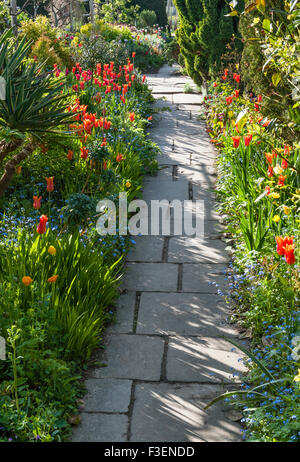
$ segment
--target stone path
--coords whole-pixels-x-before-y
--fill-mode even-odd
[[[159,73],[149,77],[148,81],[156,98],[165,97],[165,101],[157,100],[154,106],[169,109],[155,116],[151,137],[160,146],[162,153],[157,160],[163,168],[156,176],[145,179],[144,196],[145,201],[168,199],[191,200],[201,199],[205,201],[205,239],[191,238],[187,236],[144,236],[136,238],[136,246],[128,256],[127,270],[123,285],[124,292],[118,301],[117,322],[108,331],[106,346],[102,360],[107,365],[92,370],[86,382],[88,392],[81,417],[82,423],[74,429],[73,441],[113,442],[159,442],[236,441],[240,439],[240,428],[223,404],[217,405],[204,412],[203,407],[214,397],[232,387],[237,375],[243,371],[240,354],[232,349],[232,345],[217,336],[222,335],[235,335],[235,331],[226,322],[226,307],[213,281],[221,288],[225,287],[224,272],[228,258],[225,251],[225,245],[220,238],[222,229],[215,211],[213,190],[215,179],[214,163],[216,154],[207,137],[204,123],[197,120],[196,116],[202,96],[183,93],[184,84],[192,81],[186,77],[174,75],[174,68],[164,66]]]

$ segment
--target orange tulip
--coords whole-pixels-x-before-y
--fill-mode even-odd
[[[53,275],[52,277],[48,278],[48,282],[51,283],[55,283],[58,277],[58,275]]]
[[[24,276],[22,279],[22,283],[26,286],[28,286],[33,282],[32,278],[28,276]]]
[[[47,190],[48,192],[52,192],[54,189],[54,177],[48,177],[48,178],[46,177],[47,186]]]
[[[34,209],[38,210],[39,208],[40,210],[41,204],[42,196],[38,197],[39,196],[33,196],[33,205]]]

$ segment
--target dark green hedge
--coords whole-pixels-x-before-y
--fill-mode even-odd
[[[156,12],[158,23],[161,27],[167,25],[168,21],[166,11],[166,0],[132,0],[132,4],[141,6],[141,9],[152,10]]]
[[[184,59],[186,68],[190,76],[200,85],[204,82],[218,73],[222,64],[222,59],[227,49],[227,44],[232,41],[233,34],[238,37],[238,22],[237,17],[225,16],[231,11],[226,1],[222,0],[174,0],[180,19],[180,24],[176,33],[176,37],[181,49],[181,54]],[[241,47],[241,41],[235,45]]]

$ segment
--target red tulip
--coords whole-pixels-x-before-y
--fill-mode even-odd
[[[284,248],[288,245],[292,245],[294,237],[292,235],[291,237],[287,236],[285,237],[281,236],[277,236],[276,238],[277,246],[277,251],[278,255],[282,256],[286,253],[285,252]]]
[[[253,136],[252,134],[249,134],[245,136],[244,139],[245,146],[249,146],[249,145],[252,140]]]
[[[39,208],[40,210],[41,204],[42,196],[38,197],[39,196],[33,196],[33,207],[38,210]]]
[[[234,136],[232,137],[233,143],[234,148],[238,148],[239,146],[240,141],[241,137],[239,136]]]
[[[46,226],[48,219],[49,218],[45,215],[43,215],[40,217],[40,221],[38,226],[37,227],[37,232],[40,234],[44,234],[46,231]]]
[[[47,186],[47,190],[48,192],[52,192],[54,189],[54,177],[49,177],[47,178],[46,176],[45,180],[46,178]]]
[[[278,186],[284,186],[285,181],[286,177],[283,175],[279,175],[278,180]]]
[[[294,253],[295,245],[287,245],[284,247],[284,251],[285,259],[287,264],[291,265],[295,264],[295,257]]]
[[[85,147],[81,147],[80,150],[81,153],[80,156],[82,159],[87,159],[88,155],[88,149]]]

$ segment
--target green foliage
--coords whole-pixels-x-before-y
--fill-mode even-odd
[[[140,14],[139,15],[138,21],[139,25],[141,28],[146,27],[151,27],[156,23],[157,19],[157,17],[155,11],[151,10],[142,10]]]
[[[105,33],[104,36],[85,35],[81,37],[82,48],[77,50],[74,55],[81,63],[85,67],[95,71],[97,63],[102,62],[107,63],[114,62],[116,67],[117,68],[126,64],[129,57],[129,51],[127,43],[113,39],[108,39]]]
[[[3,33],[9,26],[10,28],[9,15],[9,9],[6,2],[2,1],[0,1],[0,33]]]
[[[168,22],[166,11],[166,0],[132,0],[132,4],[137,5],[142,9],[140,10],[151,10],[155,12],[156,13],[157,21],[158,25],[162,27],[167,26]]]
[[[293,139],[295,135],[295,131],[299,130],[300,117],[299,112],[299,58],[299,26],[300,8],[296,1],[291,3],[282,0],[269,2],[262,8],[258,9],[254,8],[246,14],[241,17],[240,27],[245,45],[241,63],[241,70],[246,90],[256,94],[260,93],[265,96],[262,106],[263,114],[278,118],[285,126],[285,135]],[[292,130],[288,131],[287,124]]]
[[[66,66],[70,68],[73,64],[73,60],[69,48],[65,45],[63,41],[59,39],[60,34],[58,29],[52,28],[48,18],[44,16],[38,16],[35,20],[29,19],[21,22],[21,36],[25,36],[27,40],[32,41],[32,46],[31,57],[37,56],[37,57],[41,62],[46,58],[45,53],[48,49],[50,53],[50,58],[48,63],[48,67],[52,67],[52,61],[54,57],[57,59],[56,64],[59,66]]]
[[[137,16],[138,10],[139,12],[139,7],[131,3],[131,0],[109,0],[102,4],[100,12],[100,17],[104,19],[105,22],[118,23],[122,23],[133,24]]]
[[[74,193],[69,196],[66,200],[66,206],[62,210],[64,220],[68,227],[72,229],[72,228],[80,226],[82,227],[86,227],[89,219],[94,218],[95,213],[96,209],[96,205],[95,200],[84,194],[78,193]]]
[[[200,85],[214,75],[220,70],[222,57],[225,53],[227,44],[231,41],[233,34],[236,33],[237,25],[237,21],[235,17],[225,16],[229,11],[226,1],[220,0],[175,0],[175,5],[178,11],[180,19],[180,24],[178,29],[176,35],[185,64],[188,73],[198,85]]]

